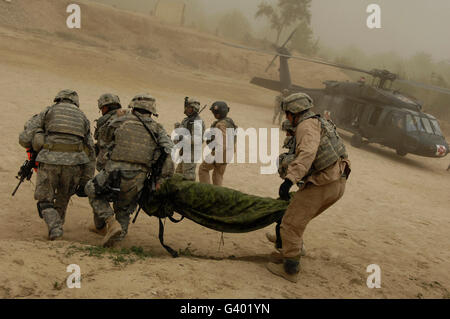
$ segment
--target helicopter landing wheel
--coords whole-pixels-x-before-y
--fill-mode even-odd
[[[397,149],[396,152],[397,155],[403,157],[407,155],[407,152],[401,149]]]
[[[363,142],[362,136],[358,133],[355,133],[351,138],[351,145],[357,148],[360,148],[362,146]]]

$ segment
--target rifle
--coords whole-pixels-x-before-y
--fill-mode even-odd
[[[12,194],[12,196],[14,196],[20,186],[25,179],[29,181],[31,178],[33,174],[33,169],[37,170],[37,165],[36,161],[37,153],[31,149],[27,149],[28,156],[28,160],[26,160],[20,168],[18,173],[17,174],[16,178],[19,179],[19,182],[15,188]]]
[[[198,113],[199,114],[207,107],[206,103],[204,106]]]

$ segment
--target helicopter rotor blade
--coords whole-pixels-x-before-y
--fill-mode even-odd
[[[295,29],[294,29],[287,39],[279,49],[283,48],[287,45],[297,31],[299,29],[297,28]],[[268,71],[275,61],[276,59],[279,55],[275,55],[273,59],[269,64],[265,71],[266,72]]]
[[[265,70],[266,73],[271,67],[274,63],[278,56],[279,55],[275,55],[274,57]]]
[[[299,28],[295,28],[293,31],[281,47],[282,48],[284,48],[289,42],[297,31],[298,29]]]
[[[424,89],[426,89],[450,95],[450,89],[445,88],[427,84],[414,81],[410,80],[398,79],[395,81],[406,84]]]
[[[352,71],[364,73],[372,75],[372,72],[370,71],[348,66],[316,59],[309,58],[297,56],[282,54],[277,52],[273,52],[266,50],[261,49],[257,49],[225,42],[221,42],[222,44],[233,47],[247,50],[266,54],[275,55],[275,57],[269,65],[270,67],[273,62],[278,56],[296,59],[319,64],[330,66],[338,68],[345,69]]]
[[[222,44],[233,47],[252,51],[266,54],[275,55],[275,57],[267,69],[272,65],[277,56],[288,58],[291,58],[314,63],[325,65],[338,68],[356,72],[365,73],[372,76],[377,76],[377,70],[368,71],[366,70],[335,63],[330,62],[322,60],[290,55],[283,54],[278,52],[271,52],[267,50],[257,49],[225,42],[222,42]],[[450,95],[450,89],[436,86],[428,84],[418,82],[410,80],[403,79],[396,77],[395,81],[417,87],[434,91]],[[292,37],[295,32],[291,34]]]

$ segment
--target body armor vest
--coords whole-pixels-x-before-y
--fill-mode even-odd
[[[313,114],[309,114],[302,119],[297,125],[306,120],[312,118],[317,118],[321,124],[321,134],[320,141],[316,156],[308,173],[307,173],[306,177],[325,169],[335,163],[342,158],[348,158],[344,143],[340,137],[333,122],[322,118],[320,115]],[[284,163],[279,167],[287,165],[295,159],[296,147],[297,142],[295,136],[294,137],[289,152],[281,159],[280,164]]]
[[[217,120],[212,123],[211,128],[215,128],[219,122],[224,122],[227,128],[233,128],[235,131],[238,127],[235,124],[233,120],[231,118],[227,117],[226,117],[225,118]],[[237,136],[235,133],[234,138],[234,144],[238,143],[237,142]],[[211,140],[214,140],[215,136],[214,138]]]
[[[157,147],[156,143],[141,122],[137,119],[127,119],[115,130],[115,145],[110,158],[115,161],[122,161],[130,163],[142,164],[150,167],[154,160],[154,154]],[[146,125],[153,133],[157,139],[157,124],[152,121],[145,121]]]
[[[204,122],[198,114],[196,114],[196,115],[184,118],[182,122],[181,123],[181,127],[188,129],[192,136],[193,136],[194,132],[194,127],[195,121],[201,121],[202,123],[202,134],[204,133],[205,127]]]
[[[97,140],[101,137],[102,129],[107,122],[117,113],[117,110],[113,110],[109,112],[101,117],[97,120],[97,124],[94,133],[94,138]]]
[[[74,135],[83,138],[85,137],[87,130],[85,126],[86,118],[82,111],[76,106],[71,104],[65,103],[61,103],[55,105],[51,107],[46,116],[46,133],[61,133]]]
[[[225,117],[225,118],[218,120],[214,121],[211,126],[213,128],[215,128],[219,122],[225,122],[226,127],[229,128],[237,129],[237,127],[232,119],[228,117]]]

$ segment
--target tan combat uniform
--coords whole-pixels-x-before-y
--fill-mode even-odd
[[[222,163],[206,163],[205,161],[200,165],[199,170],[199,182],[204,183],[211,184],[211,180],[210,176],[209,171],[213,170],[212,177],[212,181],[214,185],[222,186],[223,182],[223,178],[227,165],[227,152],[226,154],[227,146],[227,128],[231,128],[236,129],[236,126],[231,118],[226,117],[216,121],[210,127],[219,129],[222,133],[222,140],[217,140],[217,148],[222,148],[223,154]],[[211,153],[214,154],[214,151]],[[233,148],[234,151],[234,145]]]
[[[282,219],[280,231],[282,242],[282,247],[281,251],[283,258],[298,260],[301,252],[303,234],[308,223],[340,199],[343,195],[347,178],[350,172],[350,163],[346,155],[340,158],[333,164],[321,170],[315,171],[310,175],[311,169],[317,161],[317,157],[320,152],[319,147],[321,144],[321,123],[318,119],[313,117],[300,122],[297,126],[295,134],[296,143],[295,152],[295,158],[288,166],[286,178],[292,181],[294,185],[303,180],[304,184],[294,195]]]

